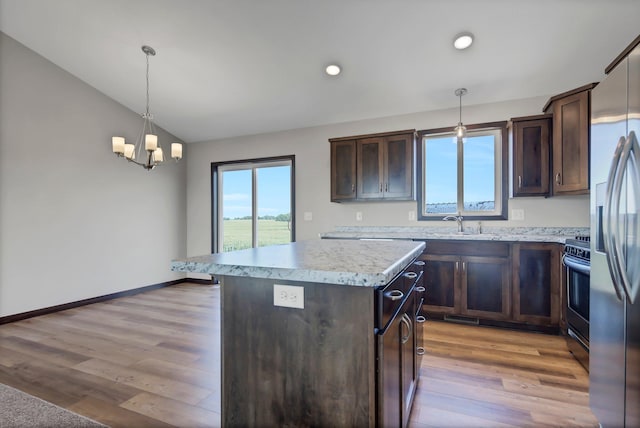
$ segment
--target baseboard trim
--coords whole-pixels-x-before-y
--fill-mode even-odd
[[[0,317],[0,325],[22,320],[34,317],[92,304],[123,297],[130,296],[145,292],[186,282],[207,285],[212,285],[214,281],[210,280],[184,278],[150,285],[133,289],[96,297],[35,310],[7,316]]]

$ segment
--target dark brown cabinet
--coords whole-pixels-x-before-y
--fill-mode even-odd
[[[552,115],[539,115],[516,118],[512,118],[513,152],[513,196],[548,196],[550,191],[549,179],[550,175],[550,152],[552,121]]]
[[[553,243],[519,242],[459,241],[433,240],[427,242],[426,250],[419,258],[425,262],[424,273],[425,294],[423,309],[429,314],[440,317],[465,320],[489,320],[555,328],[562,324],[562,272],[561,257],[562,245]]]
[[[512,247],[513,276],[512,280],[513,288],[513,320],[521,322],[542,325],[556,326],[560,323],[561,305],[561,268],[561,248],[560,244],[542,243],[514,243]]]
[[[547,113],[553,113],[552,161],[551,178],[552,194],[585,194],[589,192],[589,162],[590,118],[590,90],[597,85],[593,83],[553,97],[548,101],[543,110]]]
[[[421,258],[426,262],[424,280],[426,289],[425,306],[427,312],[445,315],[457,315],[499,320],[507,320],[510,315],[510,273],[509,244],[473,241],[430,241],[427,246],[427,250]]]
[[[331,144],[331,201],[349,200],[354,199],[356,195],[356,140],[347,140],[345,141],[339,141]]]
[[[336,202],[378,200],[412,200],[414,192],[414,158],[415,130],[409,130],[389,133],[330,139],[331,147],[331,201]]]

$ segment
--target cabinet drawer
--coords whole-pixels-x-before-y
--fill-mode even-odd
[[[456,241],[432,240],[427,242],[425,253],[431,255],[449,255],[466,256],[501,257],[508,258],[510,251],[510,244],[506,242],[493,242],[471,241]]]

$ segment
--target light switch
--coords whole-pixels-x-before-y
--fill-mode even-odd
[[[362,221],[363,217],[363,216],[362,212],[356,212],[356,221]]]
[[[304,221],[312,221],[313,218],[312,213],[313,212],[304,212]]]

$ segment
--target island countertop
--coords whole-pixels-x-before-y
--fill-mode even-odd
[[[297,242],[193,257],[182,260],[174,260],[171,264],[172,271],[202,273],[220,276],[231,276],[263,278],[356,286],[375,287],[387,284],[406,267],[409,262],[422,253],[425,246],[425,242],[366,240],[331,240],[324,239]]]

